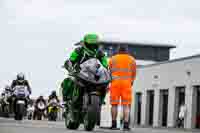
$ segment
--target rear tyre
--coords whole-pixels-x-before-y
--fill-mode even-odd
[[[86,131],[92,131],[94,129],[97,122],[97,119],[99,118],[97,118],[99,114],[99,109],[100,109],[99,105],[100,101],[99,96],[93,95],[91,95],[90,98],[90,105],[89,103],[88,108],[84,118],[84,127]]]

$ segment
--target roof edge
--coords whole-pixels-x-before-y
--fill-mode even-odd
[[[100,41],[101,44],[115,44],[113,45],[122,44],[133,45],[140,46],[153,47],[151,46],[155,47],[159,47],[172,48],[176,48],[176,46],[175,45],[167,44],[162,43],[164,44],[158,43],[148,43],[134,42],[128,42],[114,41]],[[73,45],[77,46],[81,44],[81,43],[82,42],[78,42]]]
[[[107,44],[105,43],[110,44],[122,44],[135,45],[142,46],[140,45],[145,46],[161,47],[174,48],[176,48],[176,46],[171,44],[167,44],[163,43],[164,44],[160,43],[149,43],[137,42],[133,42],[119,41],[106,41],[103,40],[99,42],[102,43]]]
[[[146,65],[140,66],[137,68],[145,68],[149,67],[158,66],[164,64],[172,63],[181,61],[186,60],[192,59],[195,58],[200,58],[200,54],[196,54],[196,55],[189,56],[176,59],[166,61],[162,61],[157,63]]]

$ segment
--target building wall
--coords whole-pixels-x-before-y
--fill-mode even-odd
[[[198,58],[193,58],[191,59],[174,62],[163,64],[157,65],[153,65],[150,67],[145,66],[137,69],[137,75],[136,80],[134,84],[134,89],[135,91],[139,91],[149,89],[155,89],[155,86],[157,86],[157,88],[164,88],[162,89],[169,88],[175,85],[175,86],[179,86],[186,85],[186,84],[189,80],[191,84],[199,84],[200,82],[199,73],[200,75],[199,67],[200,69],[200,57],[196,57]],[[189,76],[187,75],[187,71],[191,71],[191,75]],[[158,79],[155,78],[156,74],[158,77]]]
[[[141,67],[137,69],[137,75],[135,83],[134,81],[133,94],[134,98],[138,92],[142,93],[141,121],[141,125],[146,126],[148,122],[149,115],[148,108],[149,101],[148,96],[148,90],[154,90],[154,97],[153,126],[157,127],[161,127],[161,119],[160,114],[162,102],[160,99],[161,95],[160,91],[164,89],[168,91],[168,108],[167,127],[174,127],[176,123],[177,109],[176,107],[177,103],[177,96],[176,87],[185,87],[185,102],[187,109],[187,113],[185,123],[185,128],[194,128],[195,124],[196,107],[195,100],[195,91],[194,87],[200,84],[200,77],[199,79],[200,71],[199,72],[200,64],[200,55],[195,57],[181,60],[171,61],[164,63],[160,63],[156,65],[147,66]],[[132,106],[132,119],[137,118],[136,113],[137,107],[135,102]],[[134,119],[132,124],[137,124]],[[136,98],[135,101],[136,102]]]

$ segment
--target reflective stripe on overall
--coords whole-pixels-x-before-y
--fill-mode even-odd
[[[127,68],[121,68],[116,66],[120,66],[116,64],[118,63],[117,62],[115,58],[114,58],[111,60],[112,64],[112,65],[110,69],[112,74],[112,79],[115,80],[120,80],[118,79],[127,80],[132,80],[134,77],[133,73],[135,72],[135,71],[133,67],[134,66],[133,62],[130,63]]]

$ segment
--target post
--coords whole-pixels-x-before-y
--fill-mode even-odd
[[[161,101],[160,94],[160,90],[158,89],[155,90],[155,96],[154,94],[155,98],[154,102],[155,102],[154,106],[154,110],[153,125],[155,127],[159,127],[161,125],[160,122],[160,113],[161,115],[160,111],[161,113],[160,108],[160,101],[161,103],[160,99]]]
[[[196,118],[196,112],[197,108],[196,110],[197,100],[196,101],[197,95],[196,90],[195,88],[191,86],[187,86],[186,91],[186,104],[185,102],[186,107],[187,111],[186,109],[186,114],[184,122],[184,127],[189,129],[191,128],[195,128]]]
[[[148,111],[147,107],[148,107],[147,92],[148,91],[143,91],[142,100],[142,104],[141,109],[142,107],[141,111],[141,115],[142,113],[141,118],[141,125],[146,126],[147,124],[147,120],[148,116],[146,115],[148,115],[147,111]]]
[[[167,123],[168,127],[175,127],[176,119],[176,115],[175,111],[176,101],[177,100],[176,97],[177,94],[176,89],[175,87],[171,87],[170,89],[169,87],[169,93],[168,104],[169,102],[168,107],[168,125]]]

